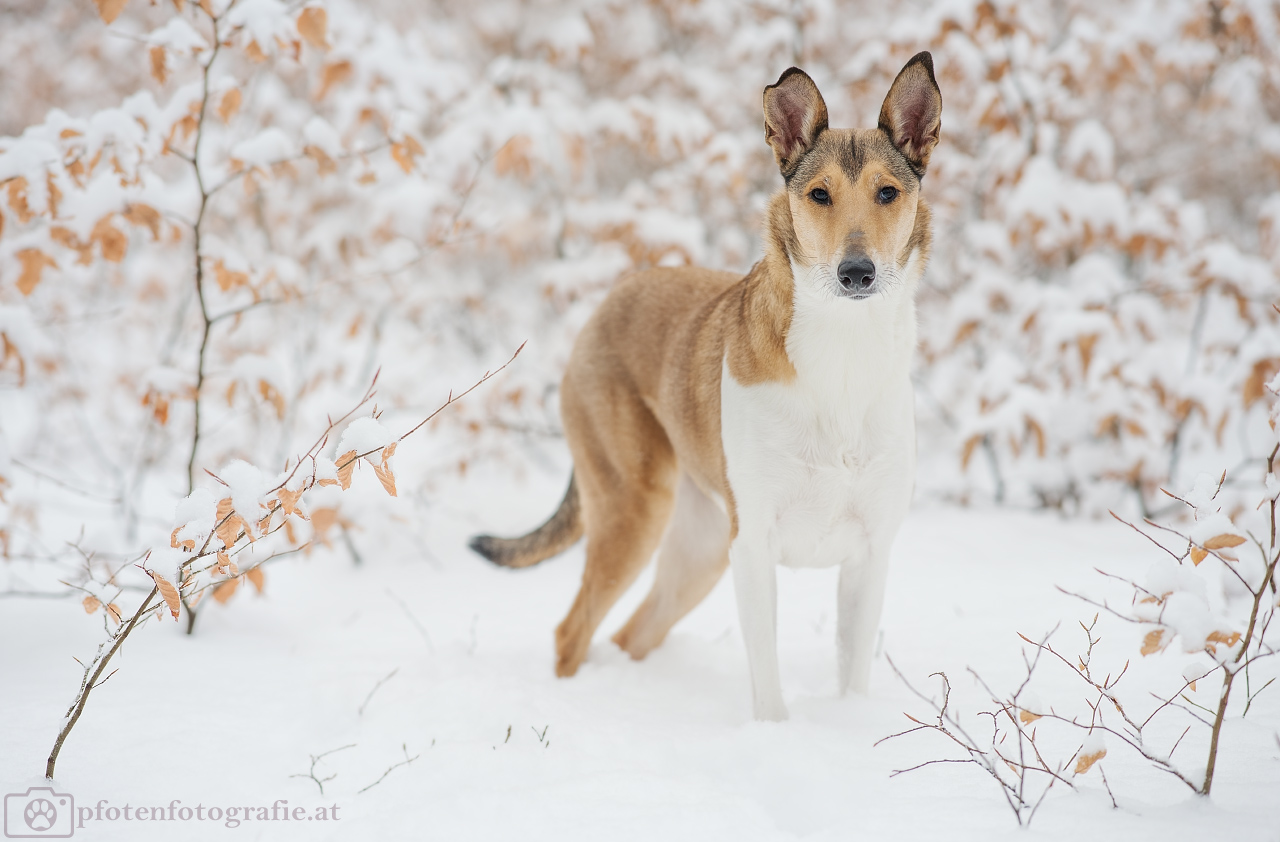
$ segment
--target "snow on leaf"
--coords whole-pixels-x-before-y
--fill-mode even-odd
[[[1105,747],[1100,745],[1100,738],[1098,741],[1099,745],[1091,750],[1081,749],[1074,771],[1077,775],[1087,773],[1095,764],[1106,756],[1107,751]],[[1087,746],[1090,741],[1086,741]]]
[[[1162,642],[1165,630],[1161,627],[1148,632],[1144,637],[1140,651],[1142,656],[1147,656],[1155,653],[1159,651],[1163,648]]]

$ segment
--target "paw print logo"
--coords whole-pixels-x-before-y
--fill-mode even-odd
[[[57,817],[57,812],[52,802],[42,798],[37,798],[28,803],[24,811],[24,819],[26,823],[32,830],[43,831],[51,829],[55,824]]]
[[[73,835],[75,810],[72,796],[67,793],[59,793],[48,787],[31,787],[24,793],[11,793],[4,795],[4,816],[3,837],[8,838],[67,838]]]

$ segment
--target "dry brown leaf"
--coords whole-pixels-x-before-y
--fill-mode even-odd
[[[217,552],[215,569],[220,573],[226,573],[231,564],[229,556],[225,550],[221,550]]]
[[[297,28],[299,33],[311,46],[321,49],[327,49],[327,11],[322,7],[307,7],[302,11],[297,20]]]
[[[154,571],[148,570],[147,572],[153,580],[160,594],[168,607],[173,618],[178,619],[181,601],[177,590],[172,583]]]
[[[106,612],[108,617],[117,624],[121,623],[122,617],[119,606],[115,603],[109,603],[106,607]]]
[[[338,509],[330,507],[314,509],[311,514],[311,521],[315,537],[323,543],[327,543],[326,535],[331,528],[339,523]]]
[[[123,215],[126,221],[134,225],[143,225],[149,229],[156,240],[160,238],[160,231],[161,217],[157,209],[145,204],[135,203],[128,206]]]
[[[150,69],[151,74],[162,86],[167,79],[166,52],[163,46],[154,46],[149,49]]]
[[[124,258],[128,243],[127,236],[112,224],[112,214],[107,214],[96,223],[92,231],[90,239],[99,243],[104,259],[111,262],[120,262]]]
[[[1075,774],[1083,774],[1089,771],[1092,766],[1106,756],[1106,749],[1102,748],[1096,752],[1088,754],[1081,754],[1078,759],[1075,769]]]
[[[396,498],[397,494],[394,475],[388,463],[384,460],[380,465],[373,465],[374,472],[389,495]]]
[[[225,604],[234,594],[238,588],[240,580],[237,576],[226,580],[217,585],[213,591],[213,598],[220,604]]]
[[[391,155],[404,172],[409,173],[414,165],[414,159],[423,153],[423,149],[417,140],[411,135],[406,135],[404,141],[400,143],[393,143],[391,147]]]
[[[274,409],[278,419],[283,419],[285,412],[285,402],[283,397],[273,385],[264,379],[260,379],[258,385],[259,392],[263,399],[272,405]]]
[[[343,60],[326,65],[322,71],[321,86],[315,98],[322,101],[331,88],[349,78],[353,73],[353,67],[350,61]]]
[[[1019,711],[1018,719],[1023,723],[1027,725],[1043,717],[1042,715],[1036,714],[1024,709]]]
[[[53,175],[53,171],[49,171],[46,176],[47,204],[50,218],[58,218],[58,207],[62,198],[62,194]]]
[[[95,596],[89,595],[84,598],[82,604],[86,613],[91,614],[98,610],[102,605],[101,601]]]
[[[217,110],[219,117],[224,123],[228,123],[238,111],[242,102],[242,96],[238,88],[232,88],[221,97]]]
[[[1280,368],[1280,358],[1267,358],[1255,362],[1243,387],[1243,400],[1245,408],[1249,407],[1256,401],[1262,399],[1267,395],[1265,385]]]
[[[264,62],[267,57],[256,40],[251,40],[245,47],[246,54],[251,61],[258,63]]]
[[[1037,457],[1044,458],[1046,450],[1046,443],[1044,430],[1039,423],[1029,416],[1025,416],[1025,423],[1035,439],[1036,443]]]
[[[8,181],[8,204],[17,216],[20,223],[26,223],[34,217],[34,213],[30,210],[27,199],[28,182],[25,177],[19,176]]]
[[[1227,646],[1228,648],[1233,647],[1239,642],[1241,635],[1239,632],[1229,632],[1213,631],[1207,637],[1207,643],[1220,644]]]
[[[242,530],[248,532],[243,520],[234,512],[232,500],[228,497],[219,502],[216,515],[219,525],[216,530],[216,535],[223,543],[226,548],[232,548],[238,540]]]
[[[187,539],[178,543],[177,536],[183,527],[180,526],[175,528],[171,534],[171,547],[176,549],[180,547],[189,551],[194,551],[195,547],[195,543],[194,539]],[[167,406],[167,401],[165,405]],[[167,416],[167,408],[166,413]]]
[[[1164,632],[1164,628],[1157,628],[1145,635],[1143,641],[1140,651],[1141,655],[1147,656],[1161,650]]]
[[[127,0],[94,0],[95,5],[101,18],[106,24],[110,24],[116,19],[127,3]]]
[[[44,268],[58,268],[56,261],[38,249],[22,249],[15,254],[23,266],[16,286],[24,296],[29,296],[41,280]]]
[[[225,292],[243,286],[249,286],[249,277],[248,273],[229,270],[221,259],[216,259],[214,265],[215,279],[220,289]]]
[[[354,449],[343,454],[337,459],[339,484],[343,490],[349,489],[352,481],[353,471],[354,473],[358,455]]]
[[[303,150],[304,154],[316,162],[320,174],[322,175],[334,172],[337,168],[336,164],[333,160],[325,151],[314,145],[306,145]]]
[[[1083,373],[1087,375],[1090,367],[1093,355],[1093,350],[1098,338],[1098,334],[1092,334],[1076,338],[1081,360]]]
[[[297,503],[305,491],[302,489],[292,491],[286,488],[281,488],[278,493],[278,499],[282,509],[286,515],[296,515],[305,517],[302,513]]]
[[[1193,545],[1190,548],[1190,555],[1193,565],[1197,566],[1207,557],[1208,553],[1203,549],[1197,546]]]
[[[244,576],[251,582],[259,594],[263,593],[264,583],[264,575],[260,568],[256,566],[245,572]]]
[[[1245,539],[1240,536],[1227,533],[1216,536],[1204,542],[1203,547],[1207,550],[1216,550],[1235,547],[1244,543]]]

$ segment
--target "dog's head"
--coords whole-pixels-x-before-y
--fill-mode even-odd
[[[788,256],[806,282],[831,295],[857,301],[902,285],[913,257],[922,264],[929,246],[928,212],[919,197],[920,183],[940,134],[941,97],[929,52],[920,52],[907,63],[895,79],[882,106],[877,129],[829,129],[826,105],[813,79],[797,68],[791,68],[764,91],[765,133],[784,178],[794,237]]]

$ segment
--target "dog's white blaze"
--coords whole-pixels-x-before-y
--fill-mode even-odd
[[[829,272],[794,267],[794,310],[786,348],[797,375],[791,383],[739,384],[724,366],[721,389],[721,423],[727,475],[737,510],[739,531],[730,553],[752,675],[757,717],[779,720],[787,715],[777,680],[773,566],[843,566],[839,600],[841,685],[864,689],[882,601],[889,546],[907,511],[914,484],[915,456],[914,401],[909,372],[916,336],[914,288],[920,268],[912,256],[903,280],[863,301],[840,298],[828,284],[834,281]]]

